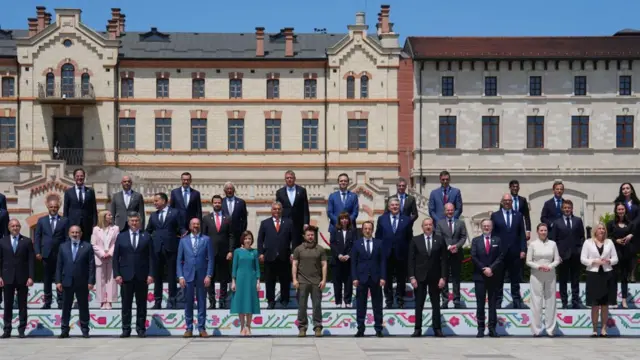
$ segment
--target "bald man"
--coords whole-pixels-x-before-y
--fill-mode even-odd
[[[520,292],[520,283],[522,280],[523,262],[526,256],[527,247],[526,240],[526,230],[524,216],[519,212],[512,209],[513,199],[511,193],[505,193],[502,198],[500,210],[494,212],[491,216],[493,227],[492,235],[499,238],[504,249],[505,254],[504,261],[504,270],[508,272],[511,285],[512,304],[514,309],[525,309]],[[501,309],[503,296],[504,277],[501,277],[500,292],[498,290],[496,306]]]
[[[144,229],[145,223],[145,210],[144,199],[142,195],[132,189],[133,182],[131,176],[123,176],[121,183],[123,190],[112,195],[111,199],[110,210],[114,218],[114,223],[118,226],[120,231],[126,230],[128,214],[131,212],[137,212],[140,216],[141,228]]]

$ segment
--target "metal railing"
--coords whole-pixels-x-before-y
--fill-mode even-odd
[[[87,100],[91,101],[95,100],[95,94],[93,85],[90,83],[78,84],[74,83],[70,84],[62,83],[38,83],[38,99],[43,100]]]

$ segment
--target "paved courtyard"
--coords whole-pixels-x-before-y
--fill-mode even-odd
[[[635,358],[640,350],[640,343],[637,338],[612,338],[608,339],[570,338],[539,339],[516,337],[495,339],[487,338],[482,339],[454,337],[444,339],[426,338],[417,339],[398,337],[356,339],[351,337],[315,338],[218,338],[186,340],[176,337],[162,337],[142,339],[120,339],[112,337],[95,337],[90,339],[73,338],[64,340],[49,338],[36,338],[0,340],[0,359],[89,359],[93,360],[110,359],[141,359],[159,360],[166,359],[275,359],[288,360],[324,359],[337,360],[364,359],[445,359],[449,360],[462,359],[470,360],[535,359],[555,360],[566,359],[585,360],[592,359],[623,360]]]

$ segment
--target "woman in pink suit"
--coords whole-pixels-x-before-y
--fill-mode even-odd
[[[93,230],[91,241],[95,255],[96,275],[96,283],[95,287],[98,299],[101,304],[101,309],[106,310],[112,309],[111,303],[116,301],[117,297],[117,285],[113,276],[112,257],[117,236],[119,233],[119,228],[113,224],[113,216],[110,211],[106,210],[100,212],[98,218],[98,224]]]

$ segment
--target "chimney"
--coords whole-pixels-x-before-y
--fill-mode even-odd
[[[390,32],[389,15],[390,9],[390,5],[381,5],[381,34],[391,33]]]
[[[376,25],[376,31],[379,36],[381,32],[382,13],[381,15],[381,13],[377,13],[378,17]]]
[[[285,28],[284,27],[283,32],[285,36],[285,57],[293,57],[294,55],[294,36],[293,34],[294,28]]]
[[[363,12],[360,12],[356,13],[356,25],[365,25],[366,22],[365,17],[365,13]]]
[[[125,20],[126,16],[125,14],[121,14],[120,16],[119,23],[119,32],[122,33],[120,34],[125,33]]]
[[[256,32],[256,57],[264,57],[265,53],[264,48],[264,32],[265,28],[263,27],[257,27],[255,28]]]
[[[51,23],[52,18],[52,14],[48,12],[46,13],[45,14],[45,27],[49,26]]]
[[[39,32],[43,30],[45,26],[46,7],[42,6],[38,6],[36,7],[37,13],[37,31]]]
[[[120,34],[120,28],[121,10],[120,8],[113,8],[111,9],[112,13],[112,20],[115,21],[116,27],[115,32],[117,38]]]
[[[38,32],[38,19],[36,18],[28,18],[28,23],[29,37],[31,37],[37,34]]]
[[[109,19],[107,27],[108,37],[111,41],[117,39],[118,33],[118,21],[113,19]]]

